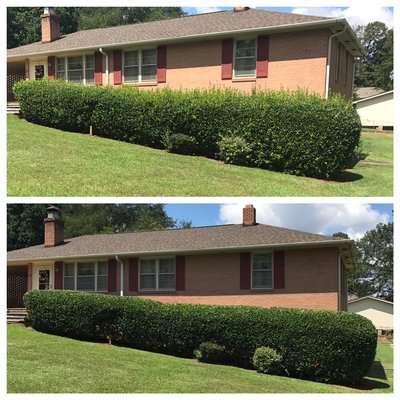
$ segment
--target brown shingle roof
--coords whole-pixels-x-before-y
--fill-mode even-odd
[[[56,52],[75,49],[103,47],[119,44],[140,43],[148,41],[156,41],[161,42],[179,38],[185,38],[213,34],[217,35],[222,33],[240,31],[246,29],[258,29],[297,24],[331,20],[331,18],[312,16],[253,9],[243,12],[223,11],[159,21],[80,31],[66,35],[53,42],[45,44],[38,42],[8,50],[8,56],[18,56],[49,52]]]
[[[44,259],[57,259],[96,256],[154,254],[158,253],[171,254],[210,251],[222,251],[226,249],[242,249],[258,247],[276,247],[309,245],[316,246],[324,244],[329,245],[336,245],[350,244],[350,241],[327,236],[267,225],[258,224],[254,226],[229,225],[194,228],[112,234],[86,235],[66,240],[65,244],[50,248],[40,245],[8,252],[8,261],[24,261]]]

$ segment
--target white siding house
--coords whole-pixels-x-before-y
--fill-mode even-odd
[[[371,320],[375,326],[377,330],[393,330],[393,302],[387,301],[369,296],[367,297],[360,298],[348,302],[348,312],[355,313],[363,316]]]
[[[370,127],[382,129],[385,128],[392,128],[394,124],[393,119],[394,110],[393,91],[394,90],[379,94],[359,100],[353,102],[354,105],[360,117],[361,121],[363,127]]]

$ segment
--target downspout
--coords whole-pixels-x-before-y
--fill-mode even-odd
[[[120,259],[118,255],[117,256],[116,254],[115,259],[120,265],[120,295],[121,297],[124,296],[124,265],[122,260]]]
[[[342,293],[342,285],[341,260],[342,256],[347,254],[352,253],[353,250],[351,249],[347,251],[341,252],[339,248],[338,265],[338,308],[340,312],[342,309],[342,301],[341,297]]]
[[[108,53],[104,52],[102,48],[99,48],[99,52],[103,55],[105,56],[106,66],[106,85],[110,84],[109,83],[109,58]]]
[[[330,36],[328,40],[328,52],[327,57],[326,76],[325,99],[326,98],[327,100],[329,93],[329,86],[330,74],[331,54],[332,40],[333,38],[338,36],[345,32],[347,29],[347,25],[346,25],[343,30],[340,31]]]

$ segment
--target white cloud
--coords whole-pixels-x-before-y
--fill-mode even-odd
[[[194,12],[193,14],[200,14],[213,12],[222,11],[222,9],[217,7],[193,7],[195,11]]]
[[[379,21],[384,22],[388,28],[393,28],[393,9],[386,7],[381,7],[360,2],[347,8],[331,7],[299,7],[292,10],[293,13],[331,17],[345,17],[351,26],[360,25],[365,25],[370,22]]]
[[[373,229],[380,222],[385,223],[389,222],[389,215],[378,211],[368,204],[276,204],[254,203],[253,204],[257,211],[257,222],[266,224],[322,234],[331,234],[339,231],[347,233],[351,239],[358,239],[362,237],[366,231]],[[240,204],[225,204],[220,206],[219,218],[222,224],[231,223],[237,224],[242,222],[242,210],[244,203]]]

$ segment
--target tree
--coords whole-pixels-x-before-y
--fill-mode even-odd
[[[355,71],[355,77],[354,84],[358,87],[379,87],[386,90],[393,90],[393,29],[389,30],[385,24],[378,21],[369,23],[365,26],[358,26],[354,28],[355,32],[367,54],[356,62]]]
[[[349,292],[356,293],[359,297],[368,296],[376,296],[393,302],[393,223],[384,224],[380,222],[374,229],[367,232],[361,239],[356,242],[357,256],[357,265],[354,270],[349,273],[348,282]]]
[[[185,228],[191,226],[191,221],[176,221],[167,215],[163,204],[59,204],[64,222],[65,230],[65,238],[69,238],[84,235],[150,230],[165,229],[179,227]],[[44,243],[43,229],[43,220],[46,216],[46,205],[40,204],[9,204],[7,210],[7,244],[8,250],[12,250]]]
[[[350,239],[350,237],[348,236],[349,235],[343,232],[337,232],[335,233],[331,236],[338,238],[346,239]]]
[[[101,28],[113,26],[180,17],[187,14],[179,7],[55,7],[55,13],[60,17],[61,35],[63,35],[85,29]],[[7,48],[12,48],[39,41],[41,40],[41,16],[43,12],[43,7],[7,7]]]

